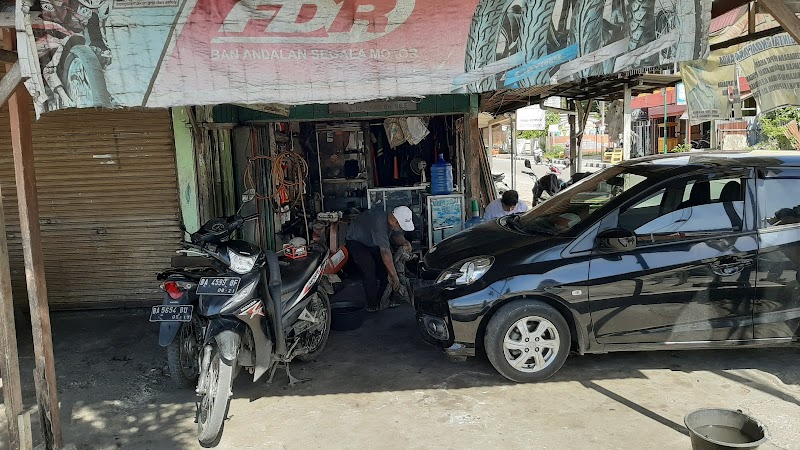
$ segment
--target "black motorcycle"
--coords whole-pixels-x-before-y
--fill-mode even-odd
[[[322,246],[310,246],[306,257],[280,260],[276,253],[262,250],[253,244],[231,238],[252,216],[245,218],[238,214],[230,217],[212,219],[191,236],[191,243],[184,243],[184,247],[219,263],[225,270],[214,276],[202,276],[195,286],[184,285],[184,294],[176,302],[153,307],[150,321],[160,321],[192,323],[197,315],[197,328],[202,339],[199,344],[197,394],[201,399],[198,405],[198,440],[205,445],[216,443],[220,437],[232,390],[232,383],[242,367],[252,375],[254,383],[268,373],[270,382],[279,366],[285,368],[291,385],[298,381],[289,371],[289,364],[294,358],[310,362],[322,352],[329,336],[331,317],[329,297],[330,286],[320,290],[323,269],[327,263],[328,251]],[[196,306],[190,303],[195,294],[197,298]]]

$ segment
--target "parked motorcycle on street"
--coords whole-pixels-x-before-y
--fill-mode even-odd
[[[202,445],[211,445],[219,440],[232,392],[232,384],[242,367],[253,376],[254,383],[268,373],[270,382],[279,366],[285,369],[291,385],[300,382],[289,372],[289,363],[296,359],[307,361],[315,359],[324,349],[330,332],[331,314],[328,292],[319,288],[330,255],[323,245],[310,245],[306,257],[280,260],[275,252],[263,251],[255,245],[233,238],[246,222],[258,216],[243,217],[238,212],[235,216],[212,219],[191,235],[191,242],[184,242],[184,248],[212,260],[224,270],[216,276],[202,276],[195,286],[187,284],[177,286],[190,294],[180,296],[177,302],[152,307],[151,321],[192,323],[197,315],[197,336],[201,336],[198,355],[199,374],[195,391],[200,398],[197,417],[198,439]],[[253,193],[242,199],[246,202],[252,201]],[[189,302],[196,294],[197,301],[193,304]]]
[[[498,195],[502,195],[505,192],[512,189],[504,182],[505,173],[501,173],[499,174],[492,174],[493,181],[495,185]]]
[[[533,197],[533,206],[543,202],[575,183],[589,175],[588,173],[577,173],[572,176],[569,181],[565,181],[558,177],[563,171],[553,164],[549,164],[547,173],[540,178],[533,171],[523,170],[523,173],[533,178],[534,186],[532,190]],[[527,160],[524,162],[526,168],[532,169],[531,161]]]

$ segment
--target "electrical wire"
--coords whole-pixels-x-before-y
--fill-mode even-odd
[[[248,159],[248,163],[244,173],[244,183],[247,189],[253,189],[258,200],[272,199],[278,210],[283,206],[288,205],[290,210],[299,202],[302,206],[307,243],[310,243],[304,198],[306,187],[306,179],[308,175],[308,165],[302,155],[289,151],[284,151],[274,157],[258,155]],[[255,163],[263,161],[268,161],[271,167],[268,175],[268,180],[274,191],[274,194],[259,193],[253,174]]]

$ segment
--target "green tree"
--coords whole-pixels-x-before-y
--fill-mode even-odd
[[[791,121],[795,121],[800,124],[800,108],[792,107],[785,107],[760,116],[759,119],[763,134],[767,136],[769,139],[777,142],[780,149],[792,149],[796,148],[797,143],[796,139],[788,137],[785,132],[787,126]]]

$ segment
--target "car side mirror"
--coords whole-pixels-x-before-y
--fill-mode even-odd
[[[600,232],[596,238],[596,242],[598,250],[611,252],[628,251],[635,249],[637,245],[636,235],[631,231],[620,228],[615,228]]]
[[[525,158],[524,163],[525,167],[530,169],[532,166],[530,160],[526,159]]]

